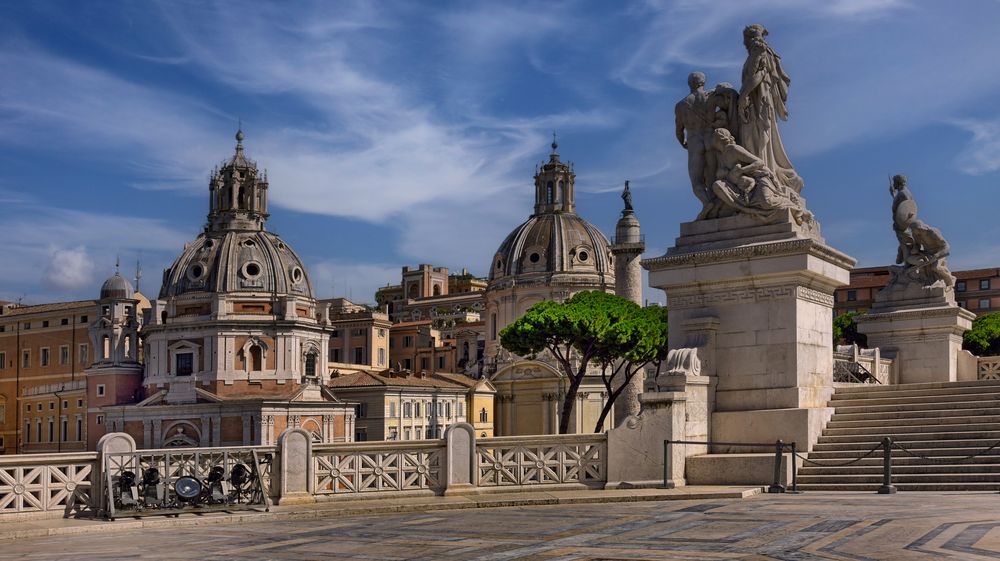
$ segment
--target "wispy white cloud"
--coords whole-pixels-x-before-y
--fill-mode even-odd
[[[971,134],[972,138],[965,150],[961,151],[957,159],[957,164],[960,170],[971,175],[979,175],[1000,170],[1000,119],[991,121],[987,120],[958,119],[951,122],[952,124]]]

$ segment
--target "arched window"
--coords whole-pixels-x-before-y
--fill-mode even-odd
[[[553,182],[549,180],[546,185],[546,199],[547,203],[553,203],[555,198]]]
[[[101,359],[108,359],[110,356],[110,338],[107,334],[102,337],[102,354]]]
[[[433,288],[433,295],[436,296],[440,296],[441,294],[441,289],[440,285],[434,283]]]
[[[251,345],[249,350],[250,360],[250,371],[261,371],[263,368],[263,351],[260,345]]]
[[[313,352],[309,352],[305,357],[305,376],[310,377],[316,377],[316,354]]]
[[[486,408],[482,408],[480,412],[480,422],[484,422],[482,423],[488,422],[488,414]]]

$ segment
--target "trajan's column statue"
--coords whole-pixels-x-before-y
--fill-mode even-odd
[[[741,89],[737,91],[728,83],[721,83],[710,91],[704,91],[705,75],[699,72],[692,73],[687,80],[691,93],[677,104],[675,110],[676,132],[679,142],[688,152],[688,169],[693,191],[703,205],[698,220],[719,218],[743,214],[765,223],[781,220],[787,214],[808,233],[818,233],[818,226],[800,194],[803,183],[788,158],[778,133],[777,119],[787,120],[786,101],[790,79],[782,68],[779,55],[766,43],[767,30],[761,25],[754,24],[744,28],[743,37],[748,56],[743,68]]]

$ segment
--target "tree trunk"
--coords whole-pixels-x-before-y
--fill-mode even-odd
[[[594,432],[598,433],[602,432],[601,429],[617,398],[623,391],[625,387],[629,384],[634,376],[636,371],[631,371],[627,366],[626,368],[624,382],[615,390],[609,389],[608,399],[604,405],[601,413],[595,427]]]
[[[579,386],[582,380],[582,377],[578,379],[574,376],[570,376],[571,382],[566,394],[560,416],[559,429],[559,434],[568,434],[569,424],[574,408]]]

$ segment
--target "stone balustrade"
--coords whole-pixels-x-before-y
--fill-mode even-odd
[[[990,356],[988,357],[978,357],[978,361],[977,378],[981,380],[1000,380],[1000,356]]]
[[[300,429],[285,430],[275,446],[195,448],[136,449],[134,440],[124,433],[111,433],[98,442],[98,452],[0,456],[0,519],[108,514],[110,499],[107,489],[126,471],[139,475],[155,467],[165,488],[182,475],[205,480],[212,469],[220,466],[227,475],[238,463],[260,470],[264,503],[291,504],[299,502],[421,495],[444,495],[546,488],[557,489],[604,488],[608,471],[608,434],[549,435],[477,439],[471,424],[460,423],[450,426],[441,440],[331,444],[314,444],[309,433]]]
[[[98,454],[93,452],[78,453],[64,453],[0,456],[0,521],[15,518],[31,518],[41,516],[70,516],[94,511],[92,479],[97,472]]]

